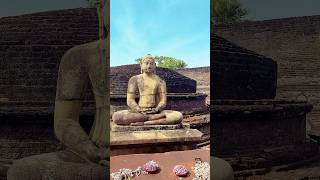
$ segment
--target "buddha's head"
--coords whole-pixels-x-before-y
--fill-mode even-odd
[[[141,73],[146,73],[150,74],[151,73],[156,73],[156,64],[155,59],[152,55],[148,54],[147,55],[143,57],[140,63],[141,69]]]

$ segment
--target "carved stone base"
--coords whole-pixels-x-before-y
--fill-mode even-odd
[[[164,130],[140,131],[124,131],[122,132],[112,131],[110,135],[111,150],[110,154],[113,156],[118,155],[148,153],[155,153],[173,151],[188,150],[195,149],[195,145],[200,141],[203,134],[199,131],[195,129],[189,129]]]

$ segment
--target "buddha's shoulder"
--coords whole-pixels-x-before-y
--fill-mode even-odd
[[[72,54],[85,54],[96,53],[104,47],[102,46],[106,46],[109,44],[105,42],[103,42],[107,40],[99,40],[95,41],[79,45],[73,47],[67,51],[67,53]]]
[[[155,74],[154,77],[155,79],[161,83],[165,83],[165,81],[159,76]]]
[[[135,75],[130,78],[129,81],[132,82],[138,82],[138,80],[142,79],[142,77],[140,73],[139,75]]]

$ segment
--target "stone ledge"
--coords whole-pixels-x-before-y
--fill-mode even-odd
[[[17,116],[20,115],[24,116],[29,115],[52,115],[54,111],[54,102],[44,101],[32,101],[26,100],[28,101],[0,101],[0,116],[9,115]],[[81,113],[83,115],[92,115],[94,114],[95,106],[94,101],[90,101],[86,100],[84,101],[83,101]]]
[[[182,124],[168,125],[152,125],[134,126],[128,126],[118,125],[114,123],[111,123],[111,131],[114,132],[120,132],[137,131],[142,131],[159,130],[173,130],[182,129],[182,128],[186,129],[190,128],[190,125],[186,124]]]
[[[110,144],[111,146],[118,145],[127,145],[144,144],[165,143],[185,142],[189,142],[200,141],[203,134],[199,131],[195,129],[181,129],[177,130],[165,130],[143,131],[121,132],[111,132],[110,135]]]
[[[241,100],[237,101],[233,100],[220,100],[216,101],[212,101],[210,107],[211,112],[217,115],[229,115],[227,116],[243,114],[244,115],[260,115],[260,116],[265,114],[270,115],[270,113],[274,115],[276,113],[280,113],[278,114],[285,113],[287,117],[289,115],[304,115],[311,111],[313,107],[310,103],[303,101],[291,101],[269,100],[247,101]]]

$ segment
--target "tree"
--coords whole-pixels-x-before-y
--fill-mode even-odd
[[[94,8],[98,7],[97,6],[97,4],[99,0],[86,0],[89,7]]]
[[[179,69],[187,67],[187,64],[182,60],[171,57],[163,56],[155,56],[155,60],[158,66],[161,67],[172,69]],[[139,63],[141,62],[142,58],[138,58],[138,59],[134,60]]]
[[[242,6],[242,5],[239,0],[211,0],[210,10],[211,12],[211,21],[213,21],[213,24],[228,24],[232,23],[239,22],[243,19],[242,18],[248,14],[248,10]]]

